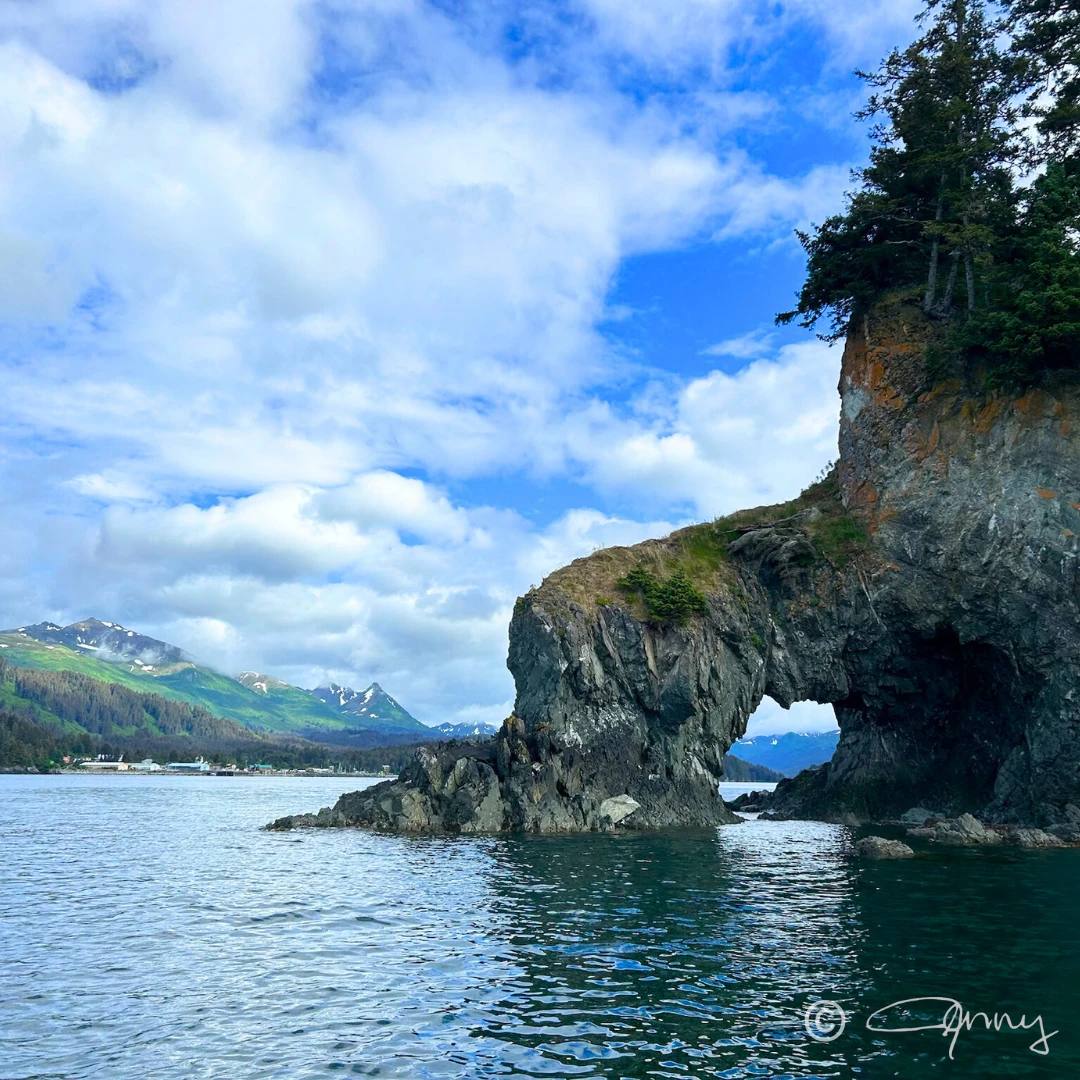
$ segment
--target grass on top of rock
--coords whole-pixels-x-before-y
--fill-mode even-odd
[[[713,521],[680,529],[663,539],[645,541],[635,546],[603,548],[556,571],[549,579],[575,602],[589,608],[609,607],[629,598],[641,603],[648,618],[660,622],[678,620],[700,612],[706,596],[729,590],[737,599],[742,595],[738,577],[728,557],[728,545],[749,528],[789,522],[806,533],[820,559],[840,568],[861,554],[868,544],[868,532],[859,520],[846,512],[841,501],[837,473],[834,467],[792,501],[742,511]],[[648,596],[655,598],[650,609]]]
[[[739,511],[710,523],[691,527],[676,534],[682,547],[690,576],[694,576],[691,567],[695,564],[726,561],[728,545],[749,528],[767,526],[790,521],[805,531],[819,554],[835,566],[840,566],[864,551],[868,541],[868,534],[864,524],[843,509],[837,473],[834,465],[826,474],[802,491],[798,497],[785,503]]]
[[[617,581],[618,587],[625,592],[640,596],[650,619],[659,622],[671,622],[682,624],[692,615],[705,614],[708,610],[705,596],[689,579],[682,569],[676,568],[667,578],[661,579],[643,567],[639,565]]]

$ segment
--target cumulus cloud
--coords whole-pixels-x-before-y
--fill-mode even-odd
[[[381,680],[425,719],[503,715],[512,691],[502,663],[512,599],[559,564],[601,545],[634,542],[684,521],[794,494],[835,452],[837,358],[822,344],[776,347],[767,335],[733,338],[704,352],[750,363],[739,370],[665,374],[616,348],[602,331],[614,278],[629,257],[733,238],[767,246],[824,210],[846,177],[847,163],[823,162],[778,174],[741,147],[745,125],[768,121],[777,104],[766,92],[736,90],[723,65],[732,46],[781,34],[794,18],[843,38],[846,16],[807,0],[781,15],[719,0],[658,5],[592,0],[573,7],[574,42],[556,29],[524,59],[507,55],[504,32],[512,19],[545,22],[539,8],[462,8],[456,18],[412,1],[247,0],[158,5],[140,0],[44,0],[0,8],[0,340],[4,379],[0,492],[19,511],[0,522],[0,610],[6,623],[97,614],[156,633],[225,668],[264,667],[300,682]],[[554,512],[536,515],[527,495],[460,495],[470,484],[573,486]],[[626,92],[625,63],[666,69],[656,93]],[[715,77],[678,83],[706,57]],[[881,18],[888,5],[871,4],[859,18]]]
[[[836,349],[821,342],[784,346],[776,355],[757,359],[735,372],[714,371],[681,387],[669,407],[667,420],[648,426],[623,423],[614,431],[594,423],[575,442],[575,449],[596,485],[619,490],[662,493],[666,500],[682,500],[699,520],[744,507],[788,499],[812,481],[824,464],[835,458],[839,403],[836,385],[839,357]],[[742,340],[726,346],[741,353],[748,344]]]
[[[502,663],[511,608],[524,583],[600,546],[633,542],[671,530],[669,521],[633,522],[590,511],[573,511],[540,530],[515,513],[484,508],[465,510],[428,483],[377,470],[336,491],[285,485],[203,509],[189,504],[167,508],[112,508],[106,515],[87,566],[113,582],[111,590],[124,608],[142,607],[148,625],[202,659],[228,670],[266,666],[302,685],[355,679],[356,671],[391,686],[406,706],[432,722],[464,715],[501,719],[512,707],[512,683]]]
[[[739,360],[755,359],[767,355],[771,350],[770,346],[775,334],[760,329],[709,346],[701,351],[701,355],[710,356],[729,357]]]
[[[833,706],[810,702],[796,702],[788,710],[766,696],[749,720],[745,737],[750,738],[757,736],[779,734],[792,731],[799,732],[825,732],[838,730]],[[738,754],[737,746],[734,751]]]

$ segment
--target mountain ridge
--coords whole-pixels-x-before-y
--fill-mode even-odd
[[[805,769],[823,764],[831,759],[839,740],[839,729],[831,732],[789,732],[744,738],[735,742],[730,750],[743,760],[763,766],[788,777],[794,776]]]
[[[63,626],[49,620],[0,632],[0,652],[14,667],[73,671],[100,680],[206,709],[212,714],[241,724],[252,730],[293,734],[318,741],[351,740],[355,735],[370,745],[369,735],[385,736],[389,743],[409,739],[462,738],[464,725],[429,726],[416,719],[374,681],[364,692],[335,684],[310,690],[292,685],[271,675],[249,670],[232,677],[200,663],[179,647],[130,629],[117,622],[89,618]]]

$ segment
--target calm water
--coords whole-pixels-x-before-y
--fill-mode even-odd
[[[144,1078],[472,1077],[1080,1077],[1080,852],[941,852],[911,862],[864,864],[852,859],[847,829],[820,824],[756,822],[695,834],[409,840],[348,830],[270,835],[257,828],[276,815],[328,805],[344,786],[333,780],[1,776],[0,781],[0,1077]],[[1026,1049],[1038,1032],[962,1033],[951,1062],[940,1031],[872,1036],[863,1025],[872,1011],[905,997],[953,997],[969,1008],[1044,1016],[1052,1053],[1043,1059]],[[851,1015],[845,1032],[830,1044],[810,1041],[801,1024],[805,1007],[820,997],[835,999]]]

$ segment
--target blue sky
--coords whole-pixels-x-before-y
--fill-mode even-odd
[[[130,0],[47,0],[0,9],[0,354],[6,391],[0,409],[0,625],[101,616],[162,636],[225,670],[262,669],[299,684],[378,681],[425,721],[502,719],[512,704],[505,631],[514,598],[560,564],[608,543],[628,543],[731,510],[791,497],[835,455],[838,355],[805,331],[772,325],[798,289],[803,261],[792,231],[835,210],[867,137],[851,117],[860,93],[852,72],[910,36],[914,4],[875,0],[760,4],[720,0],[428,3],[405,0],[190,0],[181,6]],[[757,731],[829,725],[831,712],[807,705],[790,717],[766,708],[754,721]]]

